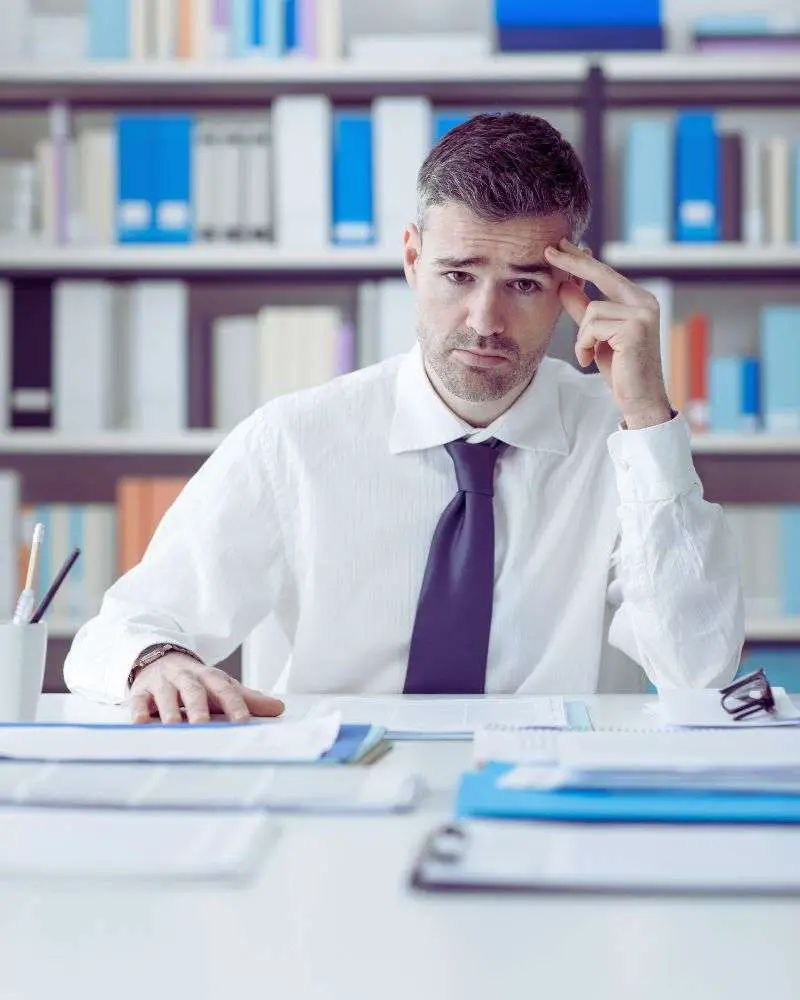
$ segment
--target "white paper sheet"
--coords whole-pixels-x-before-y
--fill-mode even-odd
[[[303,721],[268,720],[239,725],[227,723],[204,725],[51,725],[0,725],[0,757],[35,760],[108,761],[206,761],[240,763],[262,763],[316,760],[332,746],[339,732],[340,718],[334,713]]]
[[[473,761],[479,765],[488,762],[523,763],[536,763],[551,762],[557,759],[559,732],[552,730],[493,726],[481,726],[475,731],[473,743]]]
[[[0,804],[137,809],[201,809],[336,812],[374,812],[401,811],[414,807],[423,789],[422,781],[416,775],[392,766],[374,769],[356,768],[324,768],[309,766],[247,768],[236,765],[196,764],[43,763],[20,761],[0,761]]]
[[[794,706],[784,688],[778,687],[773,689],[777,712],[773,713],[760,712],[738,722],[722,708],[720,692],[715,689],[675,689],[660,692],[658,704],[659,717],[665,726],[687,728],[724,728],[740,730],[746,728],[768,728],[800,725],[800,711]]]
[[[273,819],[259,814],[151,813],[62,809],[2,808],[0,812],[0,878],[38,876],[124,878],[233,878],[245,876],[255,868],[280,831]]]
[[[518,766],[500,779],[499,784],[507,788],[551,789],[573,787],[619,789],[678,789],[800,793],[800,743],[795,732],[784,729],[759,729],[733,733],[727,730],[701,730],[640,733],[611,732],[554,734],[551,754]]]
[[[534,696],[422,697],[412,696],[337,696],[322,701],[314,711],[341,713],[343,723],[369,723],[386,727],[388,738],[439,736],[470,738],[478,727],[491,723],[558,729],[567,729],[569,725],[564,699],[560,697]]]

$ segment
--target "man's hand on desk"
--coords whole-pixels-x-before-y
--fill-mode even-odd
[[[273,717],[280,715],[285,708],[282,702],[263,693],[244,686],[220,669],[203,665],[183,653],[172,652],[139,671],[130,690],[129,702],[133,723],[149,723],[155,713],[164,723],[177,723],[182,721],[181,705],[190,723],[208,722],[212,713],[222,713],[232,721],[244,721],[252,716]]]

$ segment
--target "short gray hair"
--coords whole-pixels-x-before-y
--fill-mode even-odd
[[[431,150],[420,169],[417,180],[418,223],[421,230],[427,208],[449,202],[461,203],[476,216],[487,221],[503,221],[520,217],[538,217],[561,213],[568,221],[572,242],[579,242],[587,229],[591,208],[591,197],[584,169],[574,148],[550,123],[538,116],[514,112],[479,114],[452,129]]]

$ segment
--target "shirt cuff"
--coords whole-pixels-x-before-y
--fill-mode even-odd
[[[620,430],[610,435],[607,445],[615,470],[619,498],[624,502],[646,502],[673,499],[700,484],[693,462],[689,429],[683,416],[679,412],[669,421],[649,427],[633,430]]]

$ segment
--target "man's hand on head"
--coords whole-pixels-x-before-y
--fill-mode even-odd
[[[551,264],[572,276],[592,283],[608,298],[593,302],[575,281],[564,281],[559,288],[559,296],[564,309],[578,325],[575,353],[580,366],[586,367],[593,361],[611,389],[628,428],[636,429],[670,421],[672,415],[661,367],[659,329],[659,306],[656,297],[565,239],[557,247],[546,247],[545,256]]]
[[[212,713],[222,714],[232,722],[241,722],[253,717],[276,717],[283,713],[284,705],[281,701],[241,684],[221,669],[200,664],[190,656],[177,652],[171,652],[142,669],[135,678],[128,699],[132,721],[136,723],[150,722],[155,717],[166,723],[182,722],[182,707],[190,724],[208,722]]]

